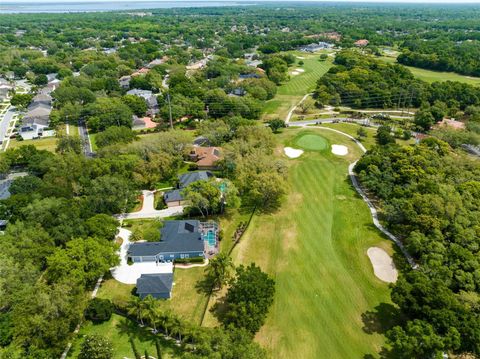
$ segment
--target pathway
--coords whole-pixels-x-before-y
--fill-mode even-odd
[[[118,266],[111,269],[111,275],[118,281],[127,284],[136,284],[138,278],[143,274],[169,273],[173,272],[173,263],[165,263],[147,262],[128,264],[127,257],[129,245],[131,243],[129,239],[132,233],[132,232],[124,228],[119,228],[118,237],[122,238],[122,243],[119,254],[121,262]]]
[[[159,218],[163,218],[177,216],[183,214],[184,206],[176,206],[170,207],[160,210],[156,210],[154,207],[155,195],[155,191],[149,191],[145,190],[142,191],[143,197],[143,202],[142,209],[136,212],[117,215],[115,217],[121,221],[125,219],[138,219]]]
[[[382,232],[399,247],[405,257],[410,265],[413,269],[417,269],[418,267],[413,258],[408,252],[402,242],[384,227],[380,222],[378,218],[378,214],[377,210],[371,201],[367,196],[361,187],[353,170],[357,162],[357,160],[349,165],[348,169],[348,173],[354,187],[358,193],[366,203],[370,210],[374,225]],[[318,127],[318,128],[335,132],[343,135],[353,140],[364,153],[368,151],[366,149],[356,138],[341,131],[334,129],[323,127]]]
[[[308,97],[309,96],[313,94],[309,93],[308,93],[289,111],[285,120],[285,123],[289,123],[290,120],[293,114],[293,113],[300,104],[305,101]]]
[[[81,138],[83,139],[84,143],[84,153],[86,157],[91,157],[95,156],[93,151],[92,146],[88,132],[87,126],[83,120],[79,120],[78,125],[78,131]]]

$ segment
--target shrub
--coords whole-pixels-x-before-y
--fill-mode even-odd
[[[114,308],[113,304],[107,299],[93,298],[89,303],[85,312],[85,318],[95,323],[99,323],[107,321],[111,318]]]

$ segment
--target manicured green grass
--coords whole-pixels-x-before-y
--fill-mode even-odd
[[[138,350],[142,355],[146,349],[150,356],[156,356],[155,340],[155,336],[145,328],[141,328],[135,322],[114,313],[109,321],[99,324],[93,324],[89,322],[84,323],[68,355],[69,358],[76,358],[80,351],[81,344],[85,335],[100,335],[107,338],[113,345],[114,348],[113,359],[134,358],[131,346],[129,341],[129,337],[133,337]],[[169,358],[177,357],[172,355],[178,351],[172,343],[165,340],[159,336],[162,350],[162,357]]]
[[[330,58],[323,62],[319,62],[319,54],[311,55],[295,52],[293,53],[306,58],[302,59],[305,64],[299,67],[298,63],[291,66],[290,70],[298,68],[302,68],[304,72],[294,76],[291,76],[290,79],[280,86],[278,88],[276,96],[272,100],[266,101],[264,109],[264,119],[278,118],[285,119],[290,109],[298,103],[306,93],[312,92],[318,79],[325,74],[332,65],[332,61]]]
[[[440,82],[447,81],[456,81],[465,83],[473,85],[480,85],[480,78],[473,77],[462,75],[452,72],[443,72],[428,70],[416,67],[406,66],[412,73],[416,77],[420,79],[430,83],[438,81]],[[382,60],[391,63],[396,63],[396,58],[392,57],[388,57],[384,56],[379,58]]]
[[[197,290],[197,285],[204,277],[204,267],[197,267],[186,269],[176,269],[174,275],[174,283],[171,300],[160,300],[160,307],[164,310],[171,310],[182,318],[195,324],[199,324],[204,309],[207,303],[207,296],[202,292]],[[98,292],[98,297],[108,299],[118,305],[124,308],[132,296],[135,285],[124,284],[117,281],[108,275],[106,279],[102,284]]]
[[[307,151],[297,160],[289,160],[289,194],[279,212],[255,216],[241,243],[232,253],[236,264],[255,262],[274,277],[276,282],[275,300],[264,326],[255,338],[269,350],[271,358],[360,358],[378,352],[384,342],[383,336],[377,333],[369,334],[363,328],[362,314],[372,310],[381,303],[386,303],[384,307],[390,308],[389,287],[374,276],[366,251],[370,246],[379,246],[392,253],[391,245],[373,225],[367,206],[354,190],[347,175],[348,164],[359,158],[361,152],[351,140],[339,134],[323,129],[286,129],[278,138],[283,145],[293,146],[304,135],[321,136],[331,144],[342,144],[348,146],[349,154],[343,158],[330,153],[330,147],[322,151]]]
[[[295,145],[303,149],[315,151],[319,151],[327,149],[328,145],[328,144],[327,140],[323,137],[315,134],[308,134],[300,137],[295,141]]]
[[[57,138],[55,137],[48,137],[46,138],[45,138],[30,140],[17,141],[16,139],[11,139],[8,148],[17,148],[21,146],[32,145],[33,145],[39,150],[47,150],[53,152],[55,152],[56,147],[57,143]]]

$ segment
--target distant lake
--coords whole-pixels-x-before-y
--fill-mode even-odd
[[[103,1],[95,2],[78,1],[74,2],[27,2],[22,2],[6,1],[0,0],[0,14],[15,13],[54,13],[77,12],[121,11],[163,8],[196,7],[211,7],[226,6],[251,5],[254,3],[231,1],[140,1],[129,1],[107,2]]]

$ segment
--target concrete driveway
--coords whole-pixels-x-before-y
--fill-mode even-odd
[[[112,276],[119,282],[127,284],[136,284],[137,279],[143,274],[173,273],[173,263],[157,263],[153,262],[135,263],[131,265],[128,265],[127,260],[127,253],[130,243],[129,239],[132,233],[133,232],[120,227],[118,236],[123,240],[119,253],[121,261],[119,265],[111,269]]]
[[[145,190],[142,191],[143,197],[143,205],[141,210],[136,212],[117,215],[115,217],[120,220],[127,219],[138,219],[159,218],[163,218],[175,216],[183,214],[184,206],[179,206],[169,207],[165,209],[159,210],[154,209],[154,197],[155,191],[149,191]]]

